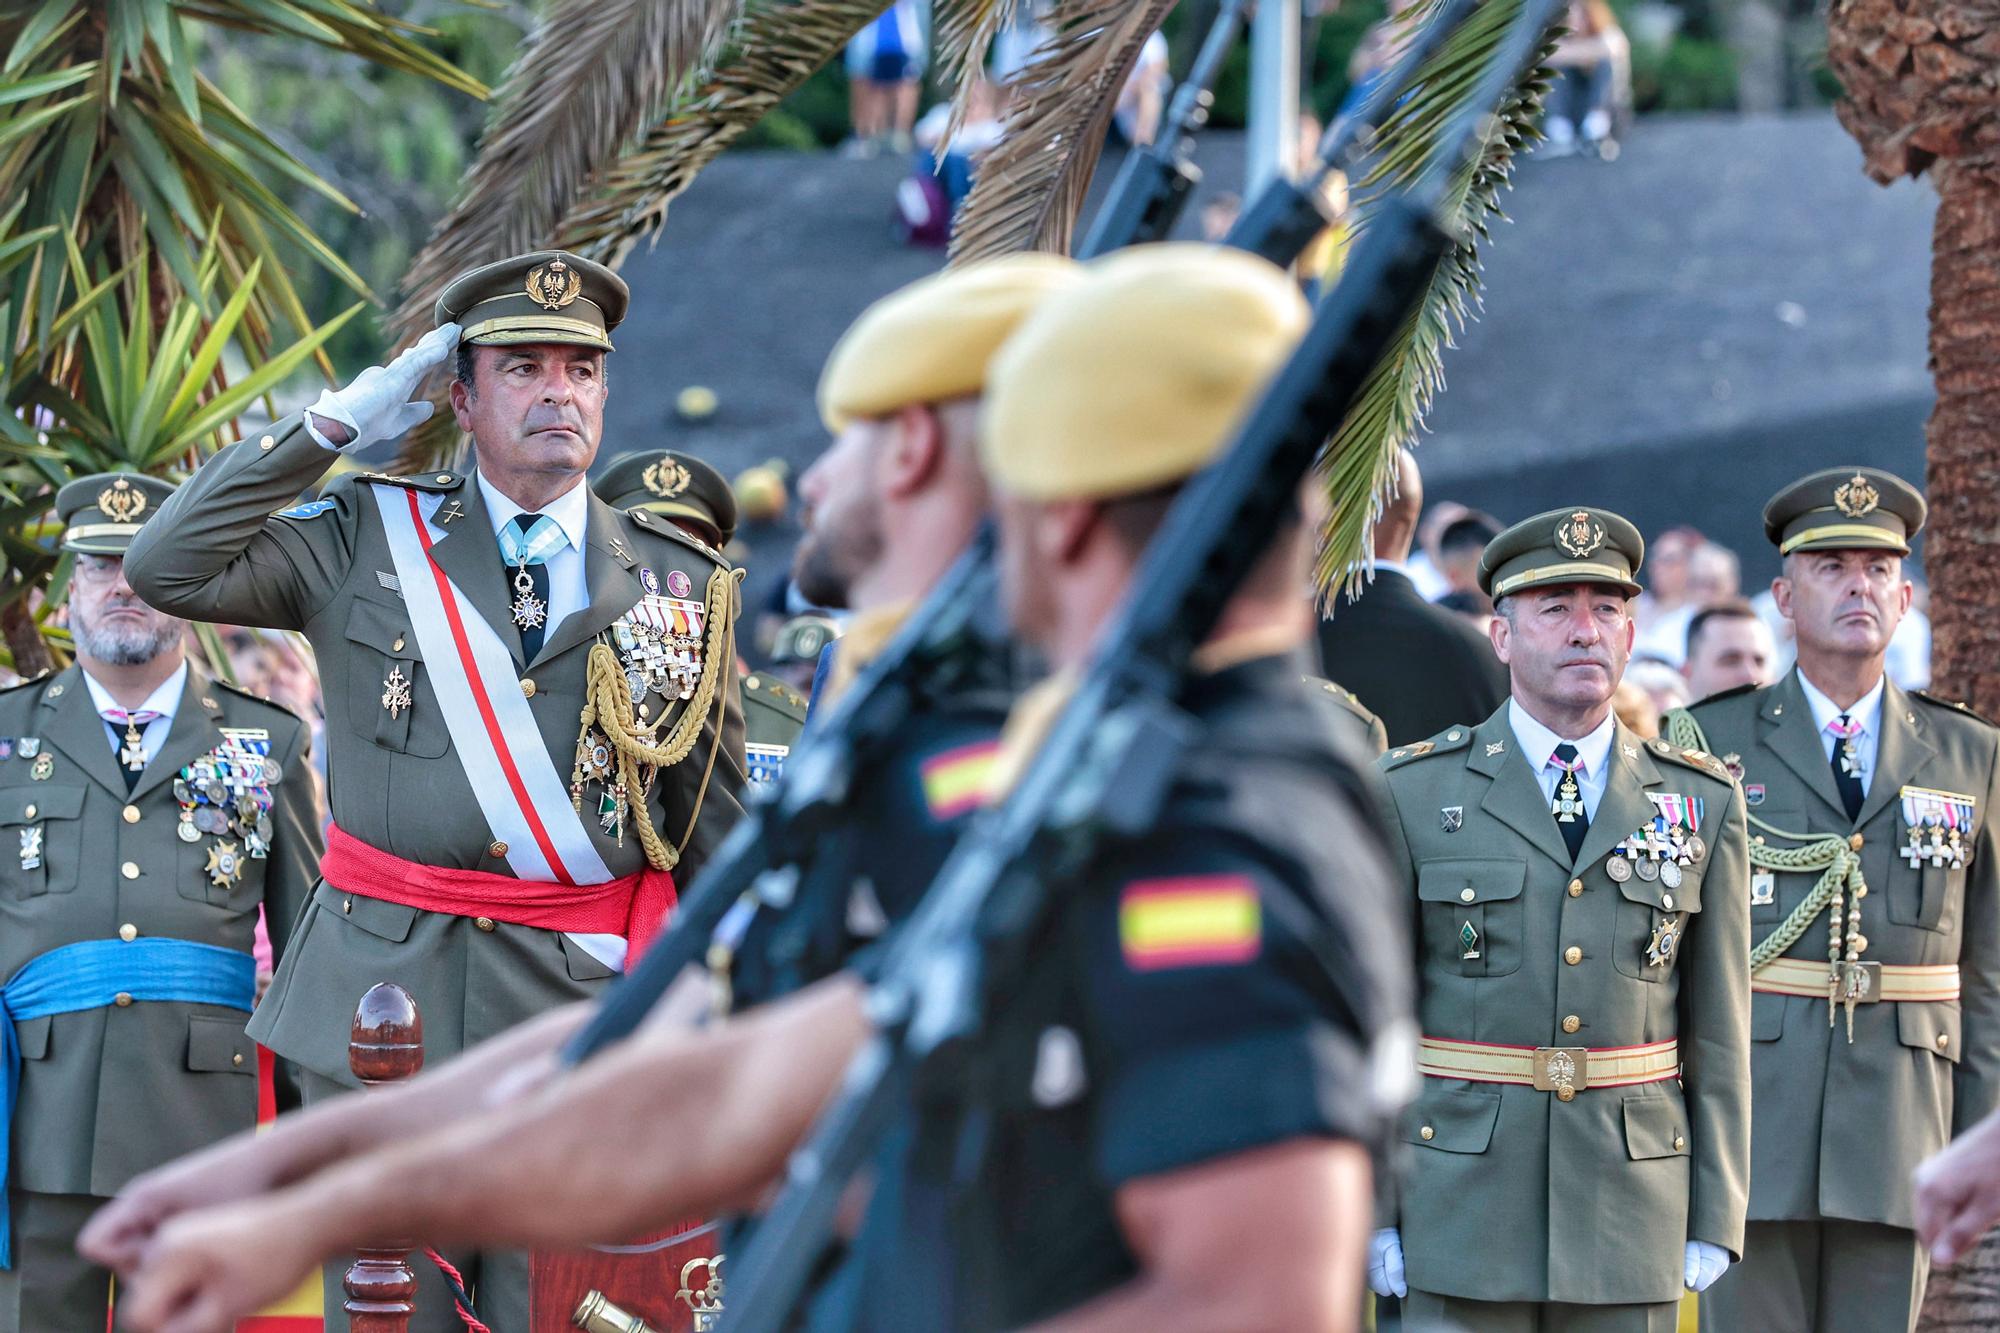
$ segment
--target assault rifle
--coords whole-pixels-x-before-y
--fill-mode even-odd
[[[1271,532],[1294,503],[1296,487],[1371,375],[1385,347],[1424,297],[1448,239],[1435,218],[1449,180],[1483,140],[1483,122],[1532,57],[1566,0],[1524,0],[1466,114],[1442,136],[1438,170],[1420,175],[1421,195],[1392,198],[1373,217],[1351,265],[1319,308],[1302,341],[1219,459],[1188,482],[1144,554],[1127,597],[1102,634],[1084,675],[1020,780],[1000,805],[983,812],[960,841],[889,950],[866,1005],[875,1033],[850,1064],[842,1085],[789,1165],[786,1183],[736,1263],[726,1333],[782,1333],[819,1262],[845,1188],[875,1154],[894,1109],[914,1086],[961,1086],[992,1034],[990,1023],[1042,925],[1104,837],[1141,834],[1152,827],[1191,735],[1175,703],[1193,650],[1211,631],[1224,605],[1262,552],[1242,535]]]

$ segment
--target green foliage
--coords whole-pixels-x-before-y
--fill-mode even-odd
[[[1663,52],[1635,45],[1632,57],[1632,84],[1635,109],[1642,113],[1657,111],[1676,112],[1735,109],[1737,88],[1734,52],[1723,42],[1678,33]]]

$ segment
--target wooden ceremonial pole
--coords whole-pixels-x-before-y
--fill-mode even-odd
[[[423,1066],[422,1020],[413,996],[397,984],[384,982],[371,987],[359,1002],[352,1022],[349,1052],[350,1069],[365,1087],[378,1086],[414,1077]],[[350,1333],[408,1333],[417,1287],[415,1274],[406,1260],[414,1243],[398,1240],[358,1250],[343,1279],[347,1298],[342,1306],[349,1319]]]

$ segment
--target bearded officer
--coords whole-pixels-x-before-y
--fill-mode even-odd
[[[1728,692],[1669,718],[1670,734],[1711,749],[1741,776],[1750,815],[1754,1117],[1749,1233],[1744,1263],[1706,1296],[1702,1317],[1719,1328],[1849,1331],[1914,1328],[1929,1266],[1913,1229],[1912,1169],[1994,1108],[2000,1089],[2000,854],[1991,823],[2000,788],[2000,731],[1956,705],[1900,689],[1884,674],[1885,651],[1913,596],[1902,563],[1927,514],[1924,498],[1904,480],[1874,468],[1841,467],[1813,473],[1780,491],[1764,508],[1765,529],[1784,561],[1772,595],[1795,629],[1797,666],[1775,685]]]
[[[434,1061],[554,1006],[592,994],[658,929],[678,879],[690,877],[733,819],[742,778],[741,722],[725,714],[735,580],[712,549],[648,510],[616,511],[591,495],[584,476],[600,445],[610,335],[628,306],[625,283],[602,265],[546,250],[490,264],[455,278],[437,300],[438,328],[401,357],[206,463],[132,546],[132,585],[153,605],[189,617],[304,630],[316,650],[326,694],[333,821],[320,884],[253,1030],[262,1042],[306,1069],[308,1102],[352,1086],[346,1046],[354,1004],[374,982],[396,980],[417,998]],[[429,416],[416,386],[457,347],[451,406],[475,446],[476,469],[338,478],[320,499],[276,513],[347,452],[393,437]],[[485,1318],[505,1328],[525,1325],[528,1275],[522,1255],[455,1255]],[[417,1328],[457,1328],[450,1299],[425,1265]],[[329,1269],[329,1319],[339,1307],[338,1266]]]
[[[0,1023],[6,1023],[5,1105],[12,1118],[0,1221],[0,1328],[12,1333],[104,1328],[112,1274],[78,1258],[73,1242],[90,1214],[130,1178],[253,1125],[257,1107],[257,1049],[243,1029],[255,995],[254,931],[261,904],[278,958],[313,885],[319,844],[307,726],[284,709],[214,681],[184,658],[186,623],[143,605],[125,579],[122,558],[134,534],[155,518],[172,487],[152,477],[120,473],[80,477],[61,488],[55,504],[74,563],[65,603],[77,664],[0,695],[0,977]]]
[[[1410,1170],[1370,1261],[1377,1293],[1403,1295],[1407,1330],[1671,1331],[1682,1287],[1703,1288],[1742,1250],[1749,1135],[1746,843],[1741,796],[1720,765],[1704,753],[1637,737],[1616,721],[1610,703],[1634,641],[1630,605],[1644,544],[1625,518],[1589,507],[1540,514],[1503,532],[1483,551],[1478,579],[1497,607],[1491,642],[1508,671],[1512,698],[1491,716],[1386,755],[1392,850],[1419,913],[1423,1089],[1404,1126]]]

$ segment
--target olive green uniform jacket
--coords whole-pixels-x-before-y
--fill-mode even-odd
[[[1750,1218],[1757,1220],[1847,1219],[1913,1227],[1911,1171],[2000,1102],[2000,855],[1993,821],[2000,801],[2000,730],[1953,706],[1885,684],[1876,759],[1859,820],[1848,819],[1811,711],[1794,671],[1773,686],[1721,695],[1691,708],[1713,750],[1741,768],[1755,835],[1782,849],[1799,845],[1767,831],[1861,836],[1863,960],[1896,964],[1959,964],[1961,996],[1957,1001],[1857,1004],[1850,1046],[1843,1012],[1829,1025],[1828,1003],[1822,998],[1762,993],[1752,996],[1755,1117]],[[1911,866],[1899,855],[1906,831],[1900,796],[1905,785],[1965,794],[1976,802],[1972,852],[1965,867]],[[1819,874],[1776,872],[1772,901],[1750,906],[1754,938],[1768,936],[1807,896]],[[1826,962],[1830,937],[1823,913],[1784,956]]]
[[[1389,845],[1417,910],[1420,1022],[1425,1037],[1511,1046],[1617,1048],[1678,1039],[1682,1079],[1582,1090],[1568,1103],[1530,1086],[1425,1077],[1403,1126],[1408,1172],[1385,1223],[1400,1225],[1410,1286],[1434,1293],[1490,1301],[1632,1304],[1672,1302],[1682,1294],[1685,1241],[1702,1240],[1741,1254],[1749,1158],[1747,841],[1740,793],[1714,760],[1615,728],[1606,787],[1574,863],[1503,705],[1491,718],[1385,755]],[[1698,830],[1707,845],[1675,888],[1634,875],[1621,885],[1605,871],[1614,848],[1653,819],[1652,792],[1699,796],[1706,804]],[[1646,949],[1657,924],[1679,913],[1685,932],[1668,966],[1649,965]],[[1460,934],[1469,920],[1478,934],[1478,957],[1469,959]]]
[[[280,960],[316,877],[319,838],[306,724],[285,709],[215,683],[192,665],[161,752],[146,765],[131,793],[81,672],[76,666],[0,693],[0,733],[13,743],[13,756],[0,761],[0,977],[53,949],[86,940],[176,938],[251,953],[258,906],[264,904],[272,946]],[[242,1011],[227,1006],[155,1001],[34,1018],[15,1025],[24,1060],[11,1144],[12,1187],[41,1193],[110,1196],[133,1177],[255,1124],[258,1064]],[[180,807],[173,790],[178,771],[222,744],[221,727],[267,730],[278,772],[271,792],[272,845],[265,859],[242,858],[239,878],[218,886],[207,869],[214,835],[186,844],[175,835]],[[36,826],[43,831],[40,867],[23,867],[19,834]],[[46,778],[20,750],[23,736],[38,741]]]
[[[330,805],[337,826],[373,847],[422,864],[511,875],[456,755],[394,574],[395,568],[369,482],[443,494],[432,558],[515,654],[522,687],[558,774],[567,779],[575,760],[589,649],[643,595],[642,570],[664,583],[678,569],[702,590],[722,558],[668,522],[642,510],[621,512],[589,497],[585,557],[588,604],[548,631],[539,655],[525,663],[508,611],[508,580],[474,473],[444,472],[402,479],[346,476],[328,484],[320,503],[272,516],[321,477],[336,458],[292,418],[211,458],[138,534],[126,558],[127,578],[148,603],[190,618],[304,630],[315,650],[325,702]],[[547,930],[437,913],[339,891],[321,881],[252,1031],[264,1043],[313,1072],[352,1085],[346,1052],[353,1007],[370,985],[391,980],[410,990],[421,1008],[428,1058],[439,1061],[553,1006],[596,992],[613,971],[570,936]],[[740,812],[743,760],[740,708],[729,706],[721,729],[712,715],[688,758],[657,777],[649,794],[648,811],[669,844],[688,839],[674,878],[685,886]],[[613,877],[637,872],[645,856],[633,829],[619,841],[603,831],[586,803],[584,825]],[[383,703],[386,679],[396,668],[411,683],[412,705],[393,714]],[[650,716],[682,704],[648,694]]]

